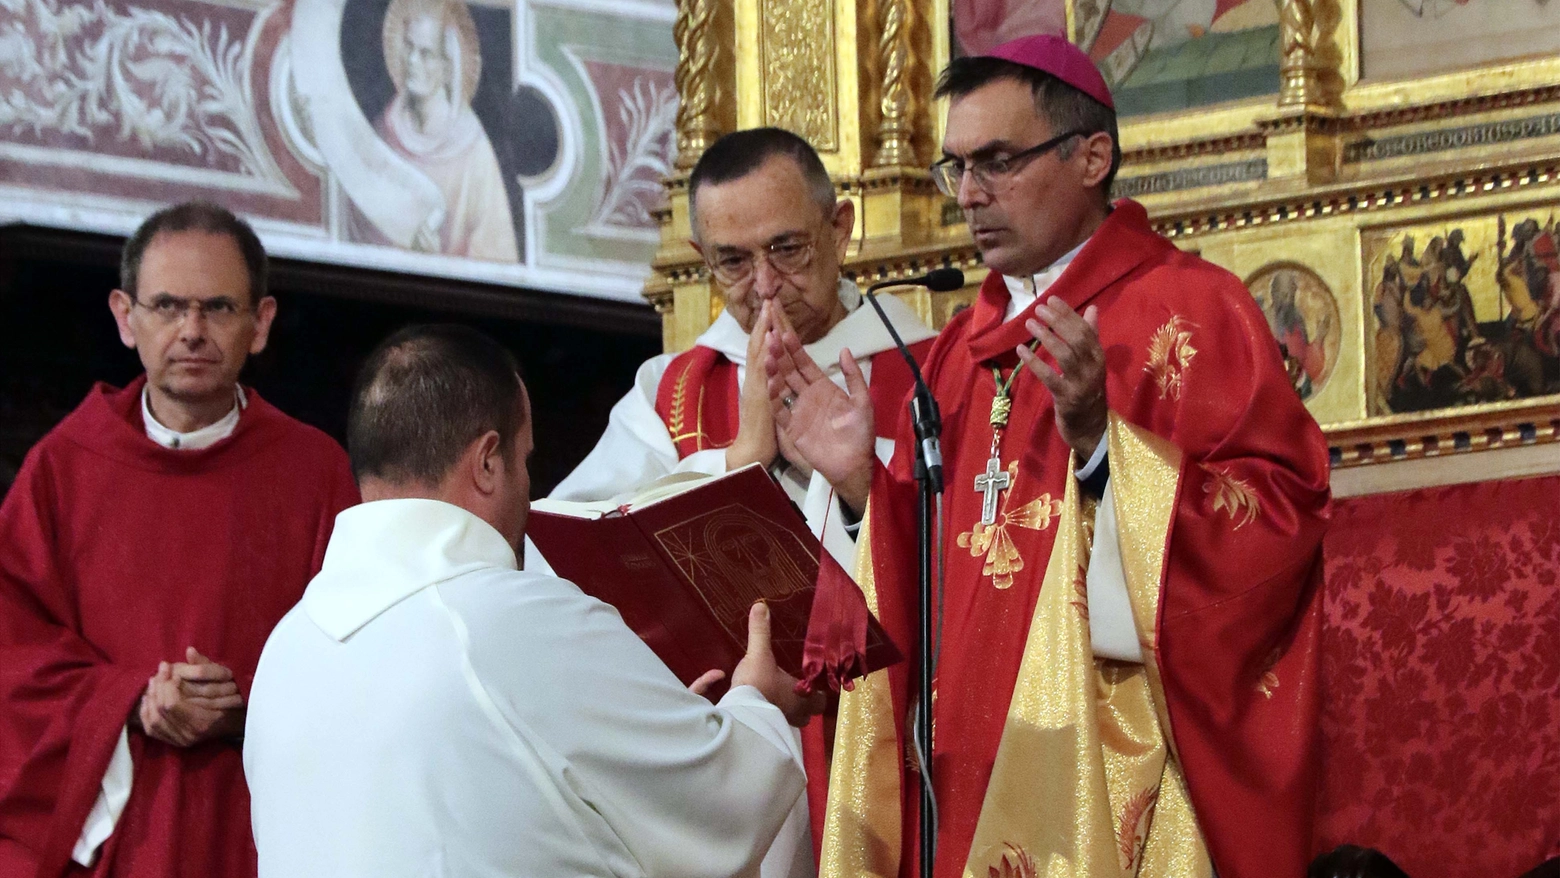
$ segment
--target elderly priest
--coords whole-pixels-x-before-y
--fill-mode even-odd
[[[485,336],[470,329],[446,326],[404,329],[375,352],[363,368],[349,418],[349,454],[367,502],[339,517],[321,571],[269,639],[260,661],[248,718],[245,756],[261,875],[282,878],[376,876],[724,876],[752,874],[803,790],[804,777],[786,715],[804,721],[807,707],[768,650],[768,610],[756,604],[750,615],[750,647],[718,705],[685,688],[609,608],[562,579],[515,569],[529,508],[530,411],[513,357]]]
[[[877,314],[863,303],[861,291],[840,273],[855,227],[854,202],[840,198],[816,150],[802,137],[780,128],[758,128],[726,134],[702,153],[688,180],[692,242],[722,292],[726,307],[687,352],[655,356],[639,369],[634,386],[613,409],[607,429],[592,452],[553,492],[552,498],[578,501],[605,500],[672,473],[693,472],[717,475],[757,461],[770,469],[843,571],[855,570],[854,526],[828,483],[780,440],[770,414],[763,370],[753,362],[769,324],[789,326],[835,381],[844,381],[834,364],[845,349],[859,359],[886,430],[910,387],[910,372]],[[813,822],[802,804],[764,862],[763,878],[806,878],[814,874],[814,843],[821,824],[827,769],[824,721],[816,721],[804,732]],[[890,295],[880,300],[886,316],[917,357],[925,355],[935,334],[906,305]],[[878,440],[885,461],[893,441]]]

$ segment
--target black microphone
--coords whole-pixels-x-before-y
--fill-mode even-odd
[[[916,389],[912,405],[913,422],[921,452],[917,460],[917,477],[924,474],[934,493],[939,494],[943,491],[942,459],[940,452],[941,414],[935,399],[916,362],[877,300],[876,293],[880,289],[898,286],[920,286],[939,292],[956,291],[964,286],[964,273],[957,268],[943,267],[914,278],[885,280],[869,286],[865,294],[912,372]]]
[[[937,292],[951,292],[962,288],[965,283],[964,273],[959,269],[951,267],[944,267],[933,270],[922,276],[902,283],[921,285]]]

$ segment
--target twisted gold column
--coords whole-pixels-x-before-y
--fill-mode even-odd
[[[882,75],[880,106],[881,116],[877,131],[878,147],[872,167],[908,167],[918,165],[914,150],[912,119],[915,110],[910,80],[912,57],[912,33],[915,12],[913,4],[907,0],[882,0],[879,7],[880,33],[878,43],[878,60]]]
[[[679,0],[673,32],[679,55],[674,80],[680,97],[676,122],[678,154],[676,165],[679,169],[691,169],[701,154],[719,134],[716,116],[719,88],[714,75],[717,57],[717,41],[713,25],[720,3],[716,0]]]

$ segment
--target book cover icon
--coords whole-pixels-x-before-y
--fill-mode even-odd
[[[802,677],[803,657],[822,549],[798,510],[763,468],[755,464],[718,477],[682,474],[653,484],[636,494],[585,504],[546,500],[534,502],[527,533],[557,574],[618,609],[624,620],[686,684],[712,668],[730,672],[746,651],[748,610],[759,599],[770,606],[773,648],[778,665],[793,676]],[[867,631],[867,665],[874,669],[895,662],[899,655],[873,619]]]

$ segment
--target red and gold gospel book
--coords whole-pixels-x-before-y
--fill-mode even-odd
[[[714,668],[730,674],[746,652],[748,608],[763,599],[771,609],[773,649],[778,666],[800,679],[822,547],[791,500],[760,465],[753,464],[718,477],[683,473],[657,481],[636,495],[595,503],[538,500],[532,504],[527,533],[558,575],[612,606],[685,684]],[[873,670],[892,664],[901,657],[875,619],[868,619],[866,669]]]

